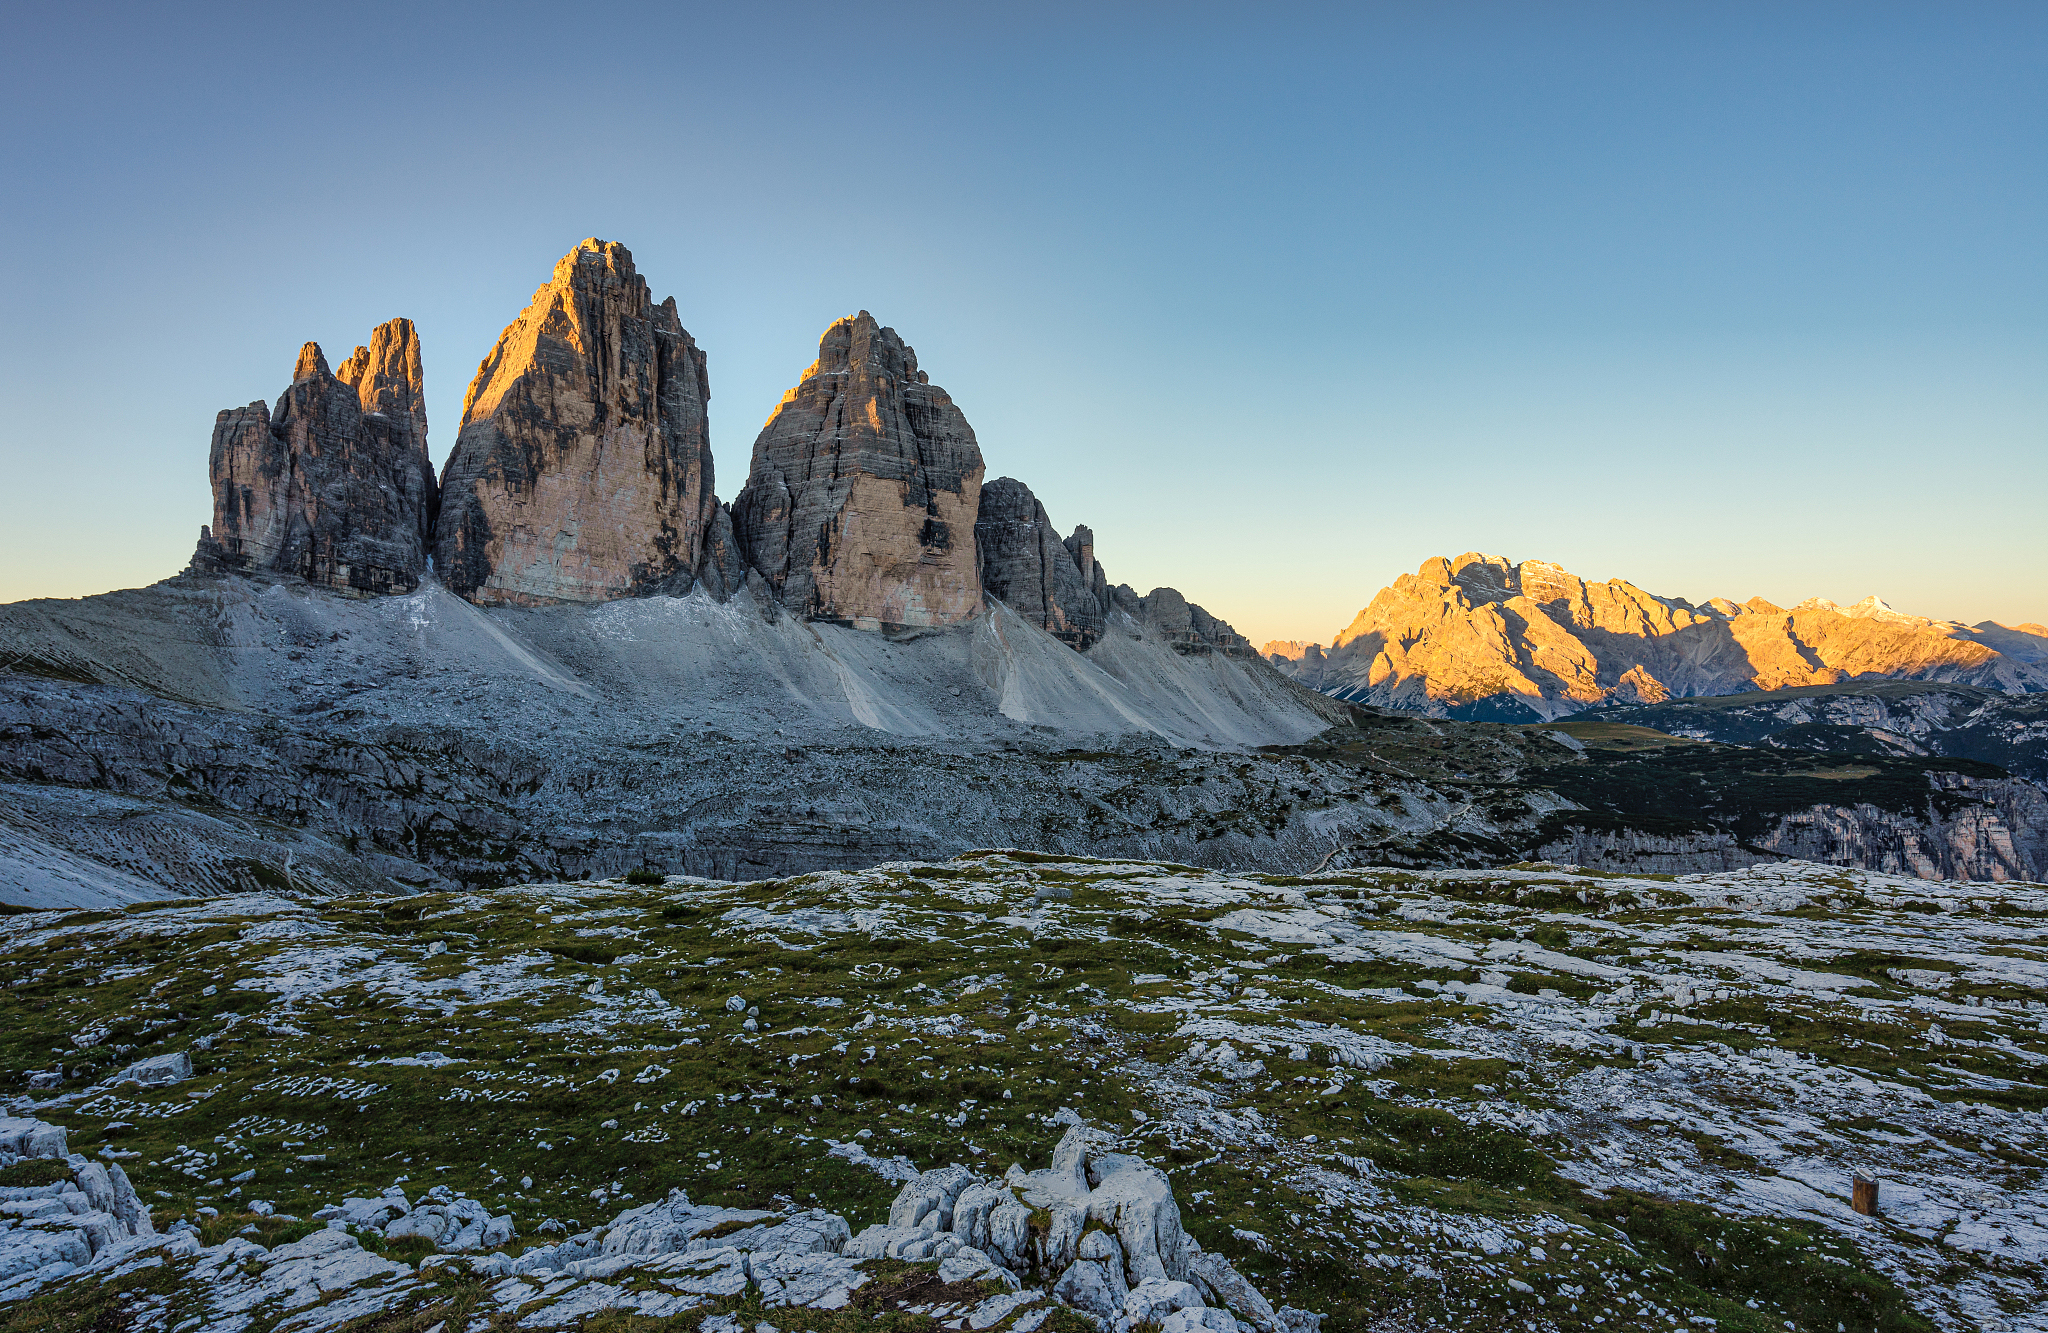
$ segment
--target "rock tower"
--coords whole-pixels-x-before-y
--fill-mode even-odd
[[[920,370],[913,350],[865,311],[832,324],[822,337],[817,360],[784,398],[755,441],[748,481],[730,509],[739,550],[783,606],[802,616],[868,628],[943,625],[971,618],[982,607],[974,538],[984,465],[973,431],[950,397]]]
[[[689,586],[717,509],[706,413],[709,392],[704,355],[680,324],[673,298],[655,305],[625,246],[590,238],[566,255],[480,366],[467,394],[460,434],[442,476],[443,506],[434,544],[436,570],[452,591],[485,605],[587,602]]]
[[[436,486],[427,446],[419,341],[411,321],[397,318],[380,326],[335,375],[316,342],[303,345],[289,386],[271,410],[261,401],[218,413],[208,462],[214,501],[213,523],[203,529],[193,563],[195,571],[291,575],[337,590],[366,594],[410,593],[420,582],[435,518]]]

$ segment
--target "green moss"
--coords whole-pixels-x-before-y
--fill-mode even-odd
[[[1827,1329],[1840,1325],[1886,1333],[1933,1333],[1934,1325],[1913,1310],[1904,1292],[1866,1263],[1853,1247],[1820,1229],[1731,1218],[1700,1205],[1618,1191],[1587,1204],[1586,1212],[1620,1226],[1646,1257],[1671,1269],[1677,1296],[1692,1307],[1719,1320],[1719,1327],[1744,1333],[1771,1333],[1789,1320],[1799,1329]],[[1748,1307],[1755,1300],[1763,1310]]]
[[[36,1187],[67,1182],[73,1180],[73,1173],[68,1164],[59,1159],[32,1159],[18,1161],[0,1169],[0,1188]]]

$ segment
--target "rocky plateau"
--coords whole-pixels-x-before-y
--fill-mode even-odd
[[[1672,878],[1555,867],[1239,874],[1144,862],[993,852],[748,884],[652,875],[421,895],[322,897],[277,890],[0,920],[0,1329],[250,1330],[559,1329],[691,1333],[991,1330],[1061,1333],[1591,1333],[1613,1329],[1753,1333],[2021,1333],[2048,1317],[2048,998],[2044,886],[1944,883],[1798,863]],[[1876,1184],[1875,1212],[1853,1207],[1858,1177]]]

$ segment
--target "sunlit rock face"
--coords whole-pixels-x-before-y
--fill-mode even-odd
[[[1073,537],[1062,540],[1043,507],[1026,485],[1011,478],[999,478],[981,487],[978,515],[974,529],[985,595],[1003,602],[1026,620],[1041,627],[1076,649],[1085,651],[1102,637],[1106,616],[1106,597],[1097,594],[1104,577],[1094,558],[1092,535],[1086,527],[1077,528]]]
[[[1298,681],[1354,702],[1484,720],[1534,722],[1609,703],[1656,704],[1668,699],[1825,685],[1872,678],[1935,680],[2017,692],[2048,688],[2048,672],[2029,647],[2048,639],[2005,626],[1971,626],[1901,615],[1873,598],[1848,608],[1816,598],[1787,610],[1756,598],[1742,604],[1718,598],[1703,604],[1652,594],[1623,580],[1588,582],[1552,563],[1469,553],[1453,559],[1435,558],[1378,593],[1323,657],[1306,655],[1276,662]]]
[[[984,464],[973,431],[950,397],[918,369],[914,350],[865,311],[829,326],[821,341],[817,360],[783,399],[755,442],[748,482],[731,507],[735,536],[748,562],[782,606],[803,616],[867,628],[944,625],[972,617],[981,608],[982,592],[977,573],[975,530]]]
[[[385,322],[334,374],[317,344],[308,342],[300,351],[291,382],[272,410],[260,401],[218,414],[208,463],[214,498],[213,523],[202,532],[192,566],[199,572],[264,573],[295,577],[338,590],[367,594],[411,592],[424,572],[436,505],[436,484],[428,453],[419,340],[410,320]]]
[[[467,395],[460,435],[442,476],[443,507],[435,542],[436,571],[451,590],[484,605],[592,602],[690,584],[716,507],[707,417],[708,383],[704,355],[680,324],[673,298],[656,305],[625,246],[590,238],[566,256],[481,364]]]

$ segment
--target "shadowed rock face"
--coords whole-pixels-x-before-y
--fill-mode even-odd
[[[1102,578],[1094,558],[1092,534],[1085,527],[1077,528],[1074,537],[1063,542],[1029,487],[1011,478],[1000,478],[981,487],[978,515],[974,529],[984,593],[1078,650],[1085,651],[1102,637],[1107,610],[1092,586]]]
[[[1230,625],[1188,601],[1175,588],[1155,588],[1141,599],[1129,585],[1117,585],[1109,594],[1115,605],[1159,634],[1177,652],[1189,657],[1214,652],[1239,659],[1259,659],[1260,655],[1245,637],[1238,634]]]
[[[805,617],[865,627],[943,625],[971,618],[982,606],[974,536],[984,465],[973,431],[948,395],[918,369],[914,350],[866,312],[832,324],[821,340],[818,358],[786,396],[755,442],[748,482],[731,508],[739,548],[782,605]]]
[[[480,366],[466,398],[461,432],[442,476],[443,513],[436,531],[435,568],[452,591],[485,605],[590,602],[687,585],[694,574],[716,505],[706,409],[709,394],[704,355],[680,324],[673,298],[656,306],[626,247],[591,238],[566,255]]]
[[[416,589],[423,571],[436,508],[436,485],[428,454],[419,340],[409,320],[389,320],[334,374],[316,343],[303,345],[290,385],[271,411],[260,401],[218,414],[208,463],[214,496],[214,523],[203,529],[193,563],[196,570],[282,574],[331,588],[362,593],[405,593]]]

